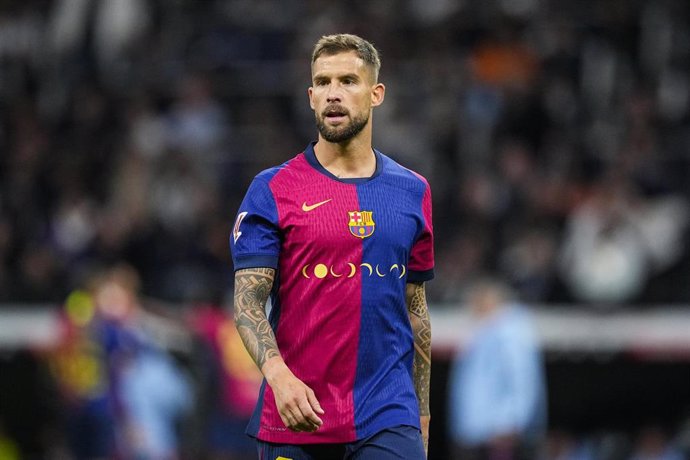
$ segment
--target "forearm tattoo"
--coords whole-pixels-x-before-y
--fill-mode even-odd
[[[413,373],[415,388],[420,408],[420,416],[426,416],[430,415],[429,401],[430,385],[431,363],[431,325],[425,293],[425,288],[423,283],[408,283],[407,288],[407,306],[414,336],[414,343],[415,351],[413,369]]]
[[[271,291],[275,275],[275,270],[270,268],[254,268],[239,270],[235,274],[234,309],[235,323],[244,345],[260,370],[269,358],[280,356],[273,330],[266,316],[265,306]]]

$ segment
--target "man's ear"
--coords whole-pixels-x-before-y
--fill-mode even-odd
[[[311,87],[308,87],[308,93],[309,103],[312,110],[316,109],[315,108],[313,101],[313,87],[309,86]]]
[[[385,93],[385,85],[381,83],[376,83],[372,88],[371,94],[371,98],[372,106],[373,107],[379,106],[384,101]]]

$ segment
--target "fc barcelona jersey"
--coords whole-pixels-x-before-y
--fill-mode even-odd
[[[419,412],[412,374],[414,349],[405,296],[406,283],[433,279],[434,262],[430,188],[423,177],[401,166],[380,152],[375,151],[377,168],[373,176],[365,179],[338,179],[319,164],[311,143],[305,151],[280,166],[263,171],[252,182],[238,212],[230,242],[235,270],[262,267],[274,268],[277,272],[271,297],[272,307],[269,317],[281,355],[291,371],[314,391],[325,412],[322,426],[314,433],[294,432],[286,429],[280,418],[271,389],[264,381],[247,433],[264,441],[288,444],[349,442],[367,437],[383,429],[400,425],[419,426]]]

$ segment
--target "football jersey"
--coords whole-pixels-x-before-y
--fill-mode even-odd
[[[419,426],[419,411],[413,380],[414,343],[406,302],[406,283],[433,279],[434,258],[430,187],[423,177],[403,167],[376,150],[376,172],[368,179],[339,179],[319,164],[311,143],[304,151],[280,166],[263,171],[252,182],[238,212],[231,240],[234,269],[269,267],[277,270],[271,297],[270,321],[283,359],[294,374],[313,390],[325,412],[322,426],[314,433],[294,432],[286,428],[280,418],[271,389],[264,381],[256,408],[247,430],[249,434],[265,441],[290,444],[351,442],[372,435],[385,428],[401,425]]]

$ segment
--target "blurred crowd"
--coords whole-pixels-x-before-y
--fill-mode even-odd
[[[28,0],[0,4],[0,302],[58,302],[97,266],[126,260],[141,273],[143,293],[154,298],[186,302],[230,292],[232,283],[227,241],[232,219],[248,182],[260,169],[290,159],[316,136],[306,94],[311,46],[320,35],[345,30],[370,38],[384,55],[381,77],[388,89],[386,104],[376,110],[375,146],[428,177],[434,193],[438,277],[428,290],[435,303],[459,302],[472,280],[489,273],[505,279],[527,302],[608,305],[690,302],[690,262],[688,241],[690,58],[690,6],[683,0],[619,0],[564,2],[552,0],[445,1],[435,0],[324,2],[313,0],[266,1]]]

